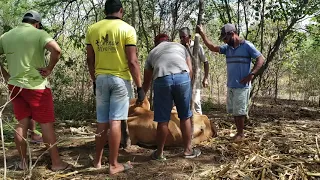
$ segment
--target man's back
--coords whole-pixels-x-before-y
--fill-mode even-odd
[[[40,74],[37,69],[45,67],[44,54],[45,46],[49,41],[53,40],[45,31],[39,30],[34,27],[30,24],[26,23],[22,23],[17,27],[2,35],[0,39],[0,48],[6,56],[10,78],[8,83],[16,86],[25,88],[30,89],[44,89],[47,82]]]
[[[92,45],[95,53],[95,70],[96,75],[103,74],[109,74],[117,76],[127,80],[131,80],[131,75],[129,69],[125,52],[125,46],[136,46],[136,33],[133,27],[129,25],[120,19],[113,17],[107,17],[107,18],[96,23],[89,27],[88,32],[86,38],[86,43]]]
[[[162,42],[156,47],[151,51],[146,62],[145,67],[147,69],[153,69],[154,79],[158,78],[156,77],[162,77],[171,74],[179,73],[183,71],[189,71],[189,69],[187,65],[186,60],[189,55],[185,47],[182,45],[178,43],[172,42]]]

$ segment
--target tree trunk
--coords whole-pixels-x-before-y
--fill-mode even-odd
[[[151,47],[150,46],[148,36],[148,34],[144,26],[144,24],[142,12],[140,0],[137,0],[139,15],[140,23],[141,21],[140,27],[142,28],[143,34],[145,38],[146,42],[147,51],[150,52]]]
[[[275,81],[275,88],[274,97],[274,101],[277,102],[278,90],[278,83],[279,75],[279,71],[277,68],[276,72],[275,76],[276,74]]]
[[[136,14],[135,5],[135,1],[133,0],[131,0],[131,24],[135,29],[136,23]]]
[[[264,20],[265,4],[265,0],[262,0],[262,5],[261,20],[261,28],[260,26],[261,30],[261,36],[260,40],[261,39],[260,43],[261,47],[260,51],[263,55],[264,47],[263,43],[264,35]]]

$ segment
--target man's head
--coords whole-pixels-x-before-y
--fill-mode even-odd
[[[120,0],[106,0],[105,5],[105,13],[107,16],[110,15],[116,16],[120,18],[122,18],[123,14],[123,8],[122,4]]]
[[[41,15],[38,12],[31,10],[29,11],[24,14],[22,22],[31,24],[32,25],[38,29],[42,29],[43,27],[41,23],[42,17],[41,19]]]
[[[229,45],[230,46],[234,46],[235,40],[237,38],[238,38],[237,30],[235,26],[236,25],[231,24],[227,23],[229,24],[225,24],[221,29],[220,39],[219,37],[219,39],[223,41]]]
[[[169,39],[168,35],[164,34],[165,33],[160,33],[162,34],[159,34],[155,37],[154,42],[155,46],[156,46],[162,42],[164,41],[168,41]]]
[[[190,30],[188,27],[184,27],[179,30],[180,43],[184,45],[189,44],[189,43],[191,39],[191,35]]]

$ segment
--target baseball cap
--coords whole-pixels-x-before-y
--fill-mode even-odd
[[[222,40],[226,37],[228,33],[233,32],[237,32],[235,25],[233,24],[227,23],[229,24],[225,24],[221,29],[221,33],[219,39]]]
[[[27,12],[26,12],[23,17],[23,20],[27,20],[26,19],[30,20],[34,20],[40,23],[40,29],[44,28],[43,27],[41,23],[42,18],[40,14],[36,11],[32,10],[31,10]]]

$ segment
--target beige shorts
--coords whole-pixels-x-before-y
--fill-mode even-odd
[[[250,94],[250,88],[228,88],[227,93],[227,113],[231,114],[234,116],[240,116],[244,115],[244,116],[248,115],[248,109]]]

